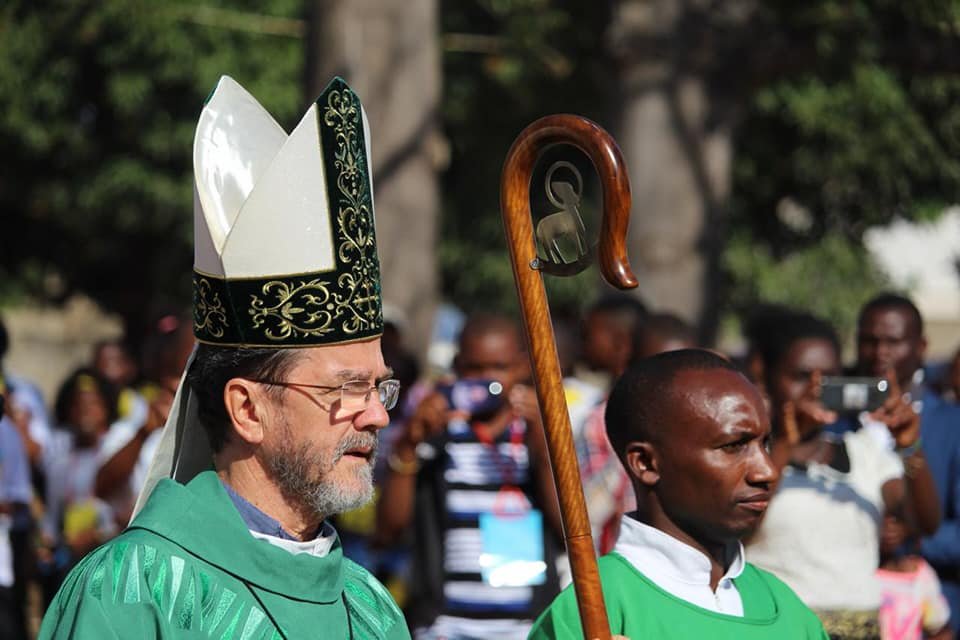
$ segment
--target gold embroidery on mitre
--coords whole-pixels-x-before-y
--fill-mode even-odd
[[[220,297],[226,300],[246,300],[246,322],[240,317],[231,318],[238,325],[236,331],[200,332],[203,339],[215,338],[218,344],[230,343],[281,346],[348,342],[369,337],[382,328],[379,264],[376,247],[371,187],[360,102],[353,92],[340,81],[318,104],[318,125],[322,132],[319,141],[325,177],[336,264],[332,271],[245,278],[228,278],[220,281],[224,290]],[[215,295],[217,281],[210,284]],[[202,279],[204,274],[196,274],[195,278]]]
[[[226,312],[218,293],[212,290],[210,282],[205,278],[195,279],[196,292],[194,314],[194,334],[201,334],[205,333],[216,338],[223,337],[225,328],[229,325]]]
[[[263,330],[263,335],[270,340],[279,341],[292,337],[322,336],[332,330],[331,324],[338,314],[336,302],[328,287],[329,282],[317,279],[306,281],[302,280],[298,283],[273,280],[263,285],[261,292],[264,298],[253,295],[249,312],[252,317],[252,328],[257,329],[269,324]]]
[[[334,165],[338,171],[336,182],[340,195],[338,199],[337,224],[340,240],[337,253],[341,263],[349,270],[338,276],[337,283],[341,290],[333,294],[340,329],[348,336],[369,328],[379,322],[380,310],[379,264],[377,258],[366,151],[359,132],[362,125],[361,107],[355,95],[349,90],[335,90],[328,95],[323,122],[335,132]]]

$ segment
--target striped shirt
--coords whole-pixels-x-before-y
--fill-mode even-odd
[[[483,581],[479,562],[482,549],[479,515],[504,510],[538,508],[526,439],[527,425],[518,418],[492,442],[482,443],[471,425],[461,421],[449,424],[445,436],[431,444],[432,459],[425,464],[419,480],[428,483],[435,512],[432,524],[418,518],[417,554],[421,558],[427,554],[439,554],[438,574],[442,576],[439,594],[440,606],[434,609],[438,615],[416,634],[417,638],[525,637],[540,605],[538,596],[544,587],[495,587]],[[424,525],[434,529],[427,535],[419,535]],[[520,492],[504,492],[506,487],[516,487]],[[433,545],[426,541],[435,539],[441,544]],[[547,564],[552,566],[553,558],[547,557]],[[555,589],[555,584],[548,584],[547,589]]]

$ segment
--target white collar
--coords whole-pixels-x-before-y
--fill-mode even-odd
[[[711,560],[700,551],[660,530],[640,522],[626,513],[622,518],[620,532],[614,550],[631,561],[633,557],[642,558],[667,574],[674,580],[695,585],[710,585]],[[745,565],[743,545],[738,542],[734,549],[734,556],[722,579],[735,579],[741,575]]]
[[[706,555],[687,544],[651,526],[644,524],[626,514],[622,517],[619,535],[613,550],[633,565],[636,569],[662,589],[674,596],[703,608],[728,615],[743,616],[742,600],[733,580],[741,575],[745,567],[744,551],[741,542],[731,547],[732,559],[715,592],[710,586],[711,562]]]
[[[320,532],[316,538],[306,541],[290,540],[250,530],[252,536],[266,541],[293,554],[306,553],[318,557],[326,557],[331,550],[337,537],[337,533],[333,526],[324,520]]]

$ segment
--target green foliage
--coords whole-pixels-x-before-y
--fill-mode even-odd
[[[0,144],[13,161],[0,167],[0,201],[10,233],[0,236],[0,267],[5,271],[3,299],[22,293],[43,298],[58,298],[80,289],[137,324],[148,311],[148,301],[188,301],[192,250],[190,149],[198,110],[222,72],[236,77],[289,129],[303,107],[301,72],[305,41],[283,21],[298,17],[305,5],[297,0],[241,1],[205,0],[202,4],[117,0],[76,2],[50,0],[38,2],[15,1],[0,8]],[[443,66],[446,76],[443,116],[453,148],[453,164],[444,178],[446,198],[440,259],[446,295],[468,310],[480,306],[510,309],[517,306],[499,215],[499,169],[513,136],[536,117],[559,111],[585,112],[603,122],[608,100],[602,98],[599,36],[607,19],[607,7],[574,0],[477,0],[465,3],[440,3],[444,33],[467,35],[467,47],[448,44]],[[590,276],[547,284],[558,305],[578,305],[596,279]]]
[[[195,5],[159,3],[142,0],[105,0],[101,2],[54,1],[7,2],[0,11],[0,146],[11,161],[0,166],[0,205],[8,232],[0,236],[0,267],[19,276],[22,290],[37,297],[58,297],[82,289],[110,309],[141,320],[150,300],[189,300],[192,253],[192,136],[202,102],[223,72],[234,76],[258,96],[286,126],[302,107],[300,85],[302,43],[295,38],[221,28],[197,22]],[[291,17],[301,9],[298,0],[272,0],[268,2],[231,2],[231,11]],[[47,287],[52,272],[61,286]]]
[[[458,33],[484,36],[485,50],[463,50],[450,46],[443,59],[445,91],[443,110],[445,132],[452,146],[451,166],[443,178],[444,198],[439,255],[444,295],[462,308],[514,310],[518,307],[499,209],[500,170],[510,145],[523,128],[540,117],[555,113],[576,113],[590,117],[608,128],[612,126],[611,76],[601,37],[610,15],[606,3],[577,0],[472,0],[468,2],[441,2],[441,27],[449,43]],[[545,278],[552,306],[565,310],[577,309],[592,298],[599,277],[593,268],[575,279]]]
[[[672,62],[678,69],[711,77],[717,103],[733,104],[737,119],[733,195],[726,209],[734,239],[725,258],[729,287],[719,297],[729,309],[795,289],[796,283],[777,280],[798,277],[797,266],[820,258],[839,261],[835,268],[849,277],[829,280],[837,305],[817,308],[845,326],[850,313],[838,311],[844,303],[854,309],[863,292],[883,283],[873,268],[850,269],[842,258],[863,257],[862,234],[869,227],[891,221],[896,216],[928,220],[960,197],[960,83],[949,54],[960,49],[954,26],[960,22],[960,5],[925,0],[909,3],[821,0],[811,3],[756,3],[747,18],[688,7],[677,23]],[[615,80],[601,35],[609,30],[609,6],[595,12],[593,3],[551,0],[475,0],[469,3],[445,3],[443,31],[489,34],[498,38],[502,49],[485,55],[453,53],[445,55],[445,124],[453,145],[453,164],[445,179],[446,201],[441,258],[445,292],[462,306],[512,305],[512,281],[500,231],[496,187],[500,164],[514,135],[527,123],[548,112],[571,111],[586,114],[609,126],[618,105],[608,83]],[[598,279],[586,277],[572,282],[554,281],[554,303],[576,307],[589,299]],[[746,267],[738,257],[747,245],[767,257]],[[786,200],[801,214],[801,220],[775,215]]]
[[[960,79],[950,58],[960,42],[954,31],[960,17],[960,4],[922,1],[913,3],[823,1],[801,5],[775,3],[763,4],[765,25],[785,37],[791,59],[772,68],[747,103],[747,113],[738,132],[732,213],[736,226],[750,228],[754,241],[764,243],[778,255],[818,242],[824,235],[837,232],[858,243],[867,227],[890,222],[896,216],[927,220],[960,198]],[[803,229],[792,229],[772,214],[786,196],[811,213],[814,223]]]
[[[0,302],[21,295],[59,297],[80,289],[129,319],[145,315],[148,300],[188,300],[191,257],[191,141],[200,105],[222,72],[235,76],[289,129],[303,109],[302,72],[305,43],[294,22],[307,5],[300,0],[209,0],[171,4],[137,0],[12,0],[0,5],[0,145],[7,159],[0,166],[0,204],[7,232],[0,234]],[[935,1],[819,0],[805,3],[758,2],[741,15],[683,5],[692,16],[678,21],[686,30],[666,35],[668,46],[639,51],[643,55],[667,54],[682,70],[714,79],[711,88],[737,120],[733,194],[726,211],[733,238],[724,258],[730,288],[719,297],[737,308],[763,298],[808,305],[847,327],[849,310],[884,280],[870,266],[860,266],[862,232],[897,216],[926,220],[960,198],[960,77],[959,4]],[[439,0],[444,81],[443,124],[451,146],[451,165],[443,177],[444,196],[439,253],[444,295],[462,307],[513,309],[517,303],[499,215],[499,171],[512,140],[528,123],[548,113],[579,112],[612,129],[618,108],[617,70],[607,52],[613,0]],[[599,280],[594,270],[571,280],[546,278],[553,304],[568,310],[590,301]],[[797,215],[780,215],[787,201]]]
[[[775,259],[767,249],[754,243],[744,234],[737,235],[730,242],[724,258],[725,266],[733,279],[729,300],[730,307],[735,310],[745,310],[758,300],[808,310],[832,322],[842,336],[851,335],[856,326],[856,316],[860,307],[877,293],[890,288],[890,281],[861,245],[856,244],[839,234],[831,233],[824,237],[820,243],[794,252],[782,260]]]
[[[781,42],[777,53],[766,52],[772,59],[745,104],[746,111],[736,135],[733,193],[729,209],[735,236],[727,245],[724,260],[730,282],[727,298],[731,309],[743,309],[757,301],[779,302],[810,309],[832,320],[848,336],[858,306],[889,282],[869,260],[860,240],[870,226],[886,224],[897,217],[924,221],[938,216],[947,205],[960,201],[960,78],[953,60],[960,40],[955,33],[960,15],[960,4],[923,1],[906,3],[822,1],[810,3],[763,3],[752,29],[772,35],[765,42]],[[800,215],[784,215],[787,208]]]

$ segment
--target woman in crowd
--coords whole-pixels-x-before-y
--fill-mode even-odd
[[[904,509],[911,524],[919,533],[930,534],[939,524],[939,510],[934,485],[919,445],[919,419],[905,427],[891,416],[901,417],[905,411],[899,393],[891,393],[891,399],[872,416],[879,421],[892,425],[890,431],[899,446],[899,454],[886,448],[882,438],[866,429],[835,436],[824,431],[824,427],[838,418],[819,401],[820,375],[840,375],[840,347],[835,332],[827,323],[806,314],[782,317],[779,331],[762,347],[764,384],[769,397],[774,433],[773,458],[782,469],[781,482],[761,527],[748,546],[747,557],[758,566],[768,570],[787,582],[808,605],[819,612],[832,638],[879,638],[877,616],[881,595],[875,575],[879,557],[878,541],[883,512],[894,505],[895,495],[904,495]]]
[[[110,384],[92,369],[79,369],[69,376],[60,388],[56,399],[55,414],[58,425],[44,451],[45,493],[45,511],[41,524],[41,547],[39,554],[47,601],[53,596],[66,572],[84,555],[114,535],[118,529],[111,509],[94,495],[94,482],[98,466],[98,455],[101,442],[114,419],[116,403],[110,392]]]

